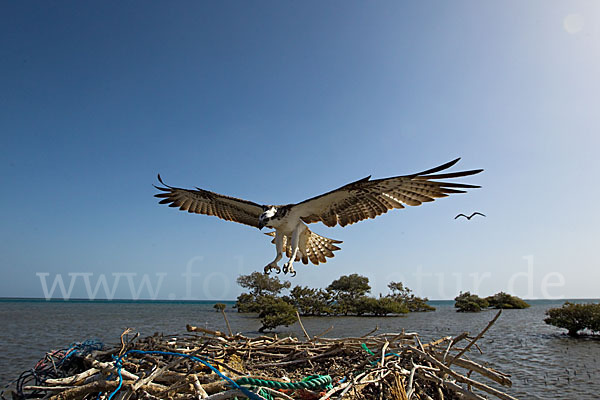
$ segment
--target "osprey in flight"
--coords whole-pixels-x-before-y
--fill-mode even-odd
[[[250,201],[227,196],[200,189],[192,190],[173,187],[165,184],[158,174],[158,179],[165,187],[154,186],[163,192],[154,196],[162,199],[159,203],[193,213],[217,216],[222,219],[241,223],[262,229],[264,227],[276,229],[266,234],[274,237],[273,242],[276,247],[276,258],[263,269],[266,274],[275,269],[279,274],[280,270],[277,263],[281,260],[284,248],[289,259],[283,266],[283,272],[294,274],[293,262],[302,260],[305,265],[309,260],[314,264],[325,263],[327,257],[334,257],[333,251],[341,249],[335,245],[343,242],[320,236],[309,230],[306,224],[322,221],[327,227],[344,226],[380,215],[394,208],[401,209],[406,205],[417,206],[454,193],[466,193],[464,189],[481,187],[462,183],[442,182],[437,180],[463,177],[479,173],[483,169],[436,174],[451,167],[458,162],[459,158],[440,166],[415,174],[371,180],[370,176],[351,183],[329,192],[295,204],[279,205],[261,205]]]

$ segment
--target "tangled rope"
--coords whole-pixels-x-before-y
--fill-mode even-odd
[[[40,386],[48,379],[55,378],[60,378],[69,375],[71,368],[76,366],[77,361],[82,357],[96,350],[101,350],[105,347],[102,342],[96,339],[89,339],[82,342],[74,342],[67,348],[56,350],[49,352],[40,360],[36,364],[32,369],[24,371],[20,375],[15,381],[15,387],[18,398],[22,399],[36,397],[39,391],[34,391],[26,396],[23,392],[23,387],[29,384]],[[3,399],[3,390],[0,395]]]
[[[140,354],[161,355],[183,357],[202,364],[209,368],[223,379],[227,381],[236,388],[240,390],[249,398],[253,400],[264,400],[264,398],[242,386],[223,374],[216,368],[207,361],[192,355],[182,353],[161,351],[129,350],[117,358],[115,364],[117,368],[119,383],[116,389],[109,395],[108,400],[111,400],[117,392],[121,389],[123,381],[121,372],[123,359],[127,357],[130,354]]]
[[[264,397],[256,394],[244,386],[249,386],[258,388],[265,387],[275,389],[289,389],[293,390],[304,389],[312,390],[332,387],[332,378],[328,375],[313,375],[306,378],[299,382],[283,382],[256,378],[244,377],[236,379],[235,381],[221,373],[218,369],[213,366],[207,361],[195,356],[187,354],[174,352],[157,351],[129,350],[117,358],[115,364],[117,368],[119,383],[116,389],[108,396],[108,400],[112,400],[115,394],[121,389],[123,381],[121,370],[123,366],[122,361],[130,354],[139,354],[160,355],[182,357],[205,365],[223,379],[227,381],[234,387],[240,390],[249,398],[253,400],[264,400]]]
[[[302,389],[307,389],[311,390],[328,388],[332,388],[332,378],[328,375],[312,375],[299,382],[283,382],[256,378],[244,377],[240,378],[235,381],[238,385],[247,385],[277,389],[289,389],[293,390]]]

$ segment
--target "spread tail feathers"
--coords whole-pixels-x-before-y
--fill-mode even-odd
[[[300,248],[294,261],[302,261],[304,264],[308,264],[309,259],[315,266],[321,263],[326,263],[326,258],[330,258],[334,257],[334,251],[340,250],[340,248],[334,244],[339,244],[343,241],[325,238],[307,229],[301,234],[298,247]],[[291,237],[284,236],[283,240],[283,244],[287,257],[290,257],[292,253],[291,244]],[[265,235],[275,236],[275,232],[269,232]],[[275,239],[273,239],[271,243],[275,243]]]

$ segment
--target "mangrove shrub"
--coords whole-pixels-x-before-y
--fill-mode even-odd
[[[488,301],[490,307],[497,309],[522,309],[530,307],[530,305],[520,298],[503,292],[500,292],[494,295],[486,297],[487,303]]]
[[[566,302],[561,308],[552,308],[546,311],[547,318],[544,321],[548,324],[562,328],[567,329],[570,336],[577,337],[580,331],[587,329],[596,333],[600,332],[600,304],[577,304]]]
[[[322,289],[318,289],[306,287],[296,286],[290,291],[290,296],[284,298],[298,310],[300,314],[305,315],[315,316],[327,314],[328,315],[332,313],[333,309],[331,305],[332,301],[332,297],[330,293]]]
[[[326,289],[331,295],[333,302],[334,313],[347,315],[350,314],[358,314],[361,299],[371,290],[368,278],[355,273],[347,276],[342,276],[336,280],[333,281]]]
[[[400,282],[393,282],[388,285],[392,293],[378,298],[367,296],[371,289],[368,278],[357,274],[342,276],[334,281],[325,289],[296,286],[290,290],[290,282],[281,282],[278,277],[270,277],[264,274],[256,272],[249,275],[238,276],[237,283],[249,291],[238,296],[235,306],[240,313],[257,313],[261,319],[263,325],[260,330],[272,329],[280,325],[289,325],[296,320],[296,310],[303,316],[336,315],[361,315],[384,316],[391,314],[401,314],[414,311],[427,311],[436,309],[426,304],[427,300],[415,296],[410,289],[406,287]],[[289,294],[281,295],[284,289],[289,289]]]
[[[436,307],[427,304],[428,298],[421,298],[414,295],[408,287],[404,286],[402,282],[389,282],[388,287],[392,293],[388,296],[402,305],[402,308],[406,308],[411,312],[417,312],[434,311]]]
[[[468,291],[464,293],[461,292],[455,299],[455,308],[457,308],[459,312],[477,312],[490,306],[487,300],[482,298],[475,294],[472,294]]]
[[[268,329],[273,329],[280,325],[288,326],[296,321],[296,310],[293,305],[290,304],[281,298],[269,295],[268,295],[258,297],[259,318],[261,319],[262,326],[259,330],[259,332],[263,332]]]

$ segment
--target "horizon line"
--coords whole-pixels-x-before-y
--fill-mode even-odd
[[[95,301],[114,302],[124,301],[131,302],[141,301],[148,302],[215,302],[215,303],[222,302],[236,302],[237,299],[228,300],[208,299],[143,299],[145,298],[135,299],[120,298],[116,299],[98,298],[93,299],[87,298],[63,298],[27,297],[5,296],[0,296],[0,301],[7,300],[30,300],[54,302],[61,301],[65,302],[74,301],[82,301],[91,302]],[[572,297],[566,298],[551,299],[545,298],[522,298],[526,301],[560,301],[579,300],[577,301],[586,300],[596,300],[600,301],[600,297],[596,298],[584,297],[579,298],[577,297]],[[446,301],[456,301],[453,299],[428,299],[427,302]]]

